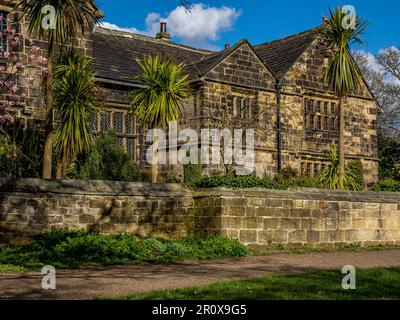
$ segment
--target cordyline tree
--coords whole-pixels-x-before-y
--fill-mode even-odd
[[[91,29],[103,16],[94,0],[23,0],[18,3],[17,7],[21,12],[21,17],[25,16],[29,18],[29,32],[31,36],[46,40],[48,43],[48,53],[46,83],[45,88],[46,92],[45,101],[46,105],[45,146],[43,164],[43,179],[52,179],[52,160],[53,138],[53,68],[55,49],[55,44],[70,45],[79,34],[85,35],[85,32]],[[51,6],[55,9],[53,21],[49,20],[49,24],[44,23],[47,13],[42,14],[44,6]]]
[[[54,105],[58,109],[60,124],[55,134],[54,145],[54,149],[57,154],[58,159],[57,164],[57,178],[66,178],[68,165],[73,161],[81,154],[88,151],[93,141],[91,133],[90,114],[100,112],[101,108],[95,99],[97,91],[95,80],[96,71],[92,64],[92,61],[81,54],[73,48],[62,51],[60,55],[57,57],[54,75],[55,81],[55,94]]]
[[[181,115],[182,103],[190,94],[190,83],[187,75],[184,74],[183,65],[177,65],[169,60],[165,61],[161,60],[158,56],[148,56],[143,61],[137,60],[140,70],[140,75],[133,79],[144,88],[134,90],[130,93],[131,99],[131,106],[130,111],[136,115],[139,120],[155,129],[167,128],[170,122],[177,121]],[[158,183],[158,138],[155,132],[153,138],[152,171],[151,179],[153,183]]]
[[[47,62],[46,58],[39,55],[39,48],[35,46],[32,40],[29,40],[30,44],[30,49],[26,56],[21,50],[22,44],[22,39],[12,27],[13,21],[8,17],[6,24],[6,28],[0,33],[0,37],[6,39],[7,44],[6,46],[0,45],[0,55],[4,60],[4,64],[0,68],[0,92],[4,97],[6,101],[0,102],[0,128],[12,120],[12,116],[10,112],[11,108],[24,103],[27,95],[22,85],[25,84],[27,88],[32,85],[35,79],[33,76],[26,73],[27,66],[32,65],[41,65],[42,74],[47,72],[47,70],[44,66]],[[3,23],[3,17],[0,15],[0,23]]]
[[[362,36],[368,24],[357,17],[356,16],[355,25],[345,29],[344,22],[349,17],[340,6],[334,10],[329,10],[330,16],[326,23],[326,27],[321,30],[321,34],[324,41],[326,41],[328,48],[332,49],[334,53],[330,59],[328,66],[325,71],[325,80],[334,91],[339,98],[339,141],[338,145],[340,166],[339,171],[339,189],[344,189],[345,163],[344,137],[345,123],[345,107],[348,95],[354,92],[359,86],[362,75],[361,71],[357,64],[351,55],[350,50],[350,46],[355,43],[364,44]]]

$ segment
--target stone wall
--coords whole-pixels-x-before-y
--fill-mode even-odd
[[[238,239],[246,245],[267,247],[282,244],[289,247],[331,247],[355,244],[366,246],[382,244],[387,245],[400,245],[400,193],[346,192],[322,190],[311,190],[283,191],[255,189],[249,190],[237,190],[217,189],[193,194],[188,190],[179,185],[153,185],[140,183],[85,181],[49,181],[30,179],[24,179],[0,188],[0,241],[17,241],[26,239],[52,229],[67,228],[73,230],[94,230],[105,234],[120,233],[128,233],[143,238],[154,236],[178,238],[193,234],[204,235],[223,235]]]
[[[248,190],[244,191],[214,190],[195,195],[195,233],[200,234],[220,234],[239,239],[242,243],[253,246],[274,246],[281,244],[290,247],[300,247],[304,246],[319,247],[334,247],[352,244],[359,244],[363,246],[378,245],[400,245],[400,193],[347,192],[319,190],[280,191],[268,190]]]
[[[0,190],[0,240],[5,241],[10,239],[27,238],[55,228],[68,228],[74,230],[95,230],[106,234],[115,233],[129,233],[141,237],[159,236],[166,237],[182,237],[193,233],[193,217],[189,211],[193,200],[191,193],[179,185],[162,185],[152,186],[148,184],[136,183],[88,181],[49,181],[28,179],[18,181]]]

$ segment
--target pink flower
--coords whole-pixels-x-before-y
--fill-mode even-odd
[[[22,93],[19,98],[19,102],[24,102],[27,96],[26,93]]]
[[[15,95],[18,90],[19,89],[17,85],[14,84],[14,85],[10,87],[10,91]]]
[[[46,57],[42,56],[39,56],[38,58],[38,62],[41,64],[45,65],[47,62],[48,61]]]
[[[9,59],[11,55],[11,53],[6,51],[5,53],[4,51],[4,57],[5,59]]]
[[[30,52],[31,50],[31,54],[35,54],[41,49],[37,46],[32,46]]]
[[[42,67],[41,70],[42,75],[47,75],[48,73],[48,68]]]
[[[34,77],[30,75],[30,76],[27,77],[26,80],[28,83],[28,84],[32,85],[34,81]]]
[[[16,65],[16,69],[19,71],[22,71],[24,69],[24,65],[23,67],[22,63],[18,62]]]
[[[0,125],[1,125],[9,123],[12,119],[12,118],[10,114],[6,112],[7,113],[5,113],[2,115],[0,115]]]

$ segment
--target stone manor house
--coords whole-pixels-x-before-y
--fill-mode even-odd
[[[100,115],[92,115],[93,131],[98,132],[112,129],[117,132],[121,144],[138,164],[143,164],[144,135],[145,129],[133,116],[128,114],[129,92],[138,87],[133,77],[139,73],[136,59],[151,55],[158,55],[183,65],[192,82],[193,94],[185,103],[181,123],[182,127],[198,130],[224,124],[231,126],[256,129],[256,147],[255,162],[257,175],[275,175],[280,169],[291,167],[303,174],[314,175],[326,166],[327,152],[338,140],[338,99],[323,81],[323,72],[332,53],[320,39],[319,31],[322,26],[278,40],[255,45],[244,39],[231,46],[227,45],[224,50],[217,52],[202,50],[174,43],[168,33],[166,24],[162,23],[160,33],[153,37],[105,29],[98,27],[84,38],[75,40],[74,45],[84,51],[87,56],[92,57],[97,71],[97,83],[102,88],[99,99],[107,110]],[[379,106],[363,80],[359,90],[347,98],[345,132],[345,147],[347,160],[361,159],[364,166],[366,183],[378,180],[377,121]],[[42,89],[38,87],[29,89],[28,100],[14,111],[19,118],[26,122],[43,119],[44,114]],[[18,13],[10,13],[11,6],[0,1],[0,15],[14,19]],[[22,21],[13,23],[24,40],[29,38],[26,24]],[[37,41],[37,45],[45,52],[47,46],[45,42]],[[25,41],[23,50],[28,50],[29,42]],[[216,169],[204,167],[206,173]]]

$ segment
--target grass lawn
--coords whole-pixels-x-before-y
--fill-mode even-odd
[[[59,269],[71,269],[86,266],[127,265],[143,262],[160,263],[173,262],[187,260],[213,260],[225,258],[242,257],[249,255],[250,251],[236,240],[220,237],[213,237],[205,239],[194,237],[173,240],[152,238],[144,240],[140,240],[130,235],[103,235],[87,232],[71,232],[63,230],[59,230],[40,235],[37,239],[24,246],[9,245],[0,247],[0,273],[11,272],[21,272],[27,270],[40,271],[44,265],[51,265]]]
[[[233,281],[220,283],[207,286],[132,295],[122,298],[130,300],[321,300],[344,300],[348,299],[357,300],[400,299],[400,268],[390,268],[386,269],[380,268],[379,269],[357,270],[357,290],[344,290],[341,285],[344,275],[339,271],[321,271],[309,273],[283,276],[270,276],[253,280]]]
[[[26,270],[25,268],[18,266],[11,265],[5,264],[0,264],[0,273],[16,273],[25,272]]]

